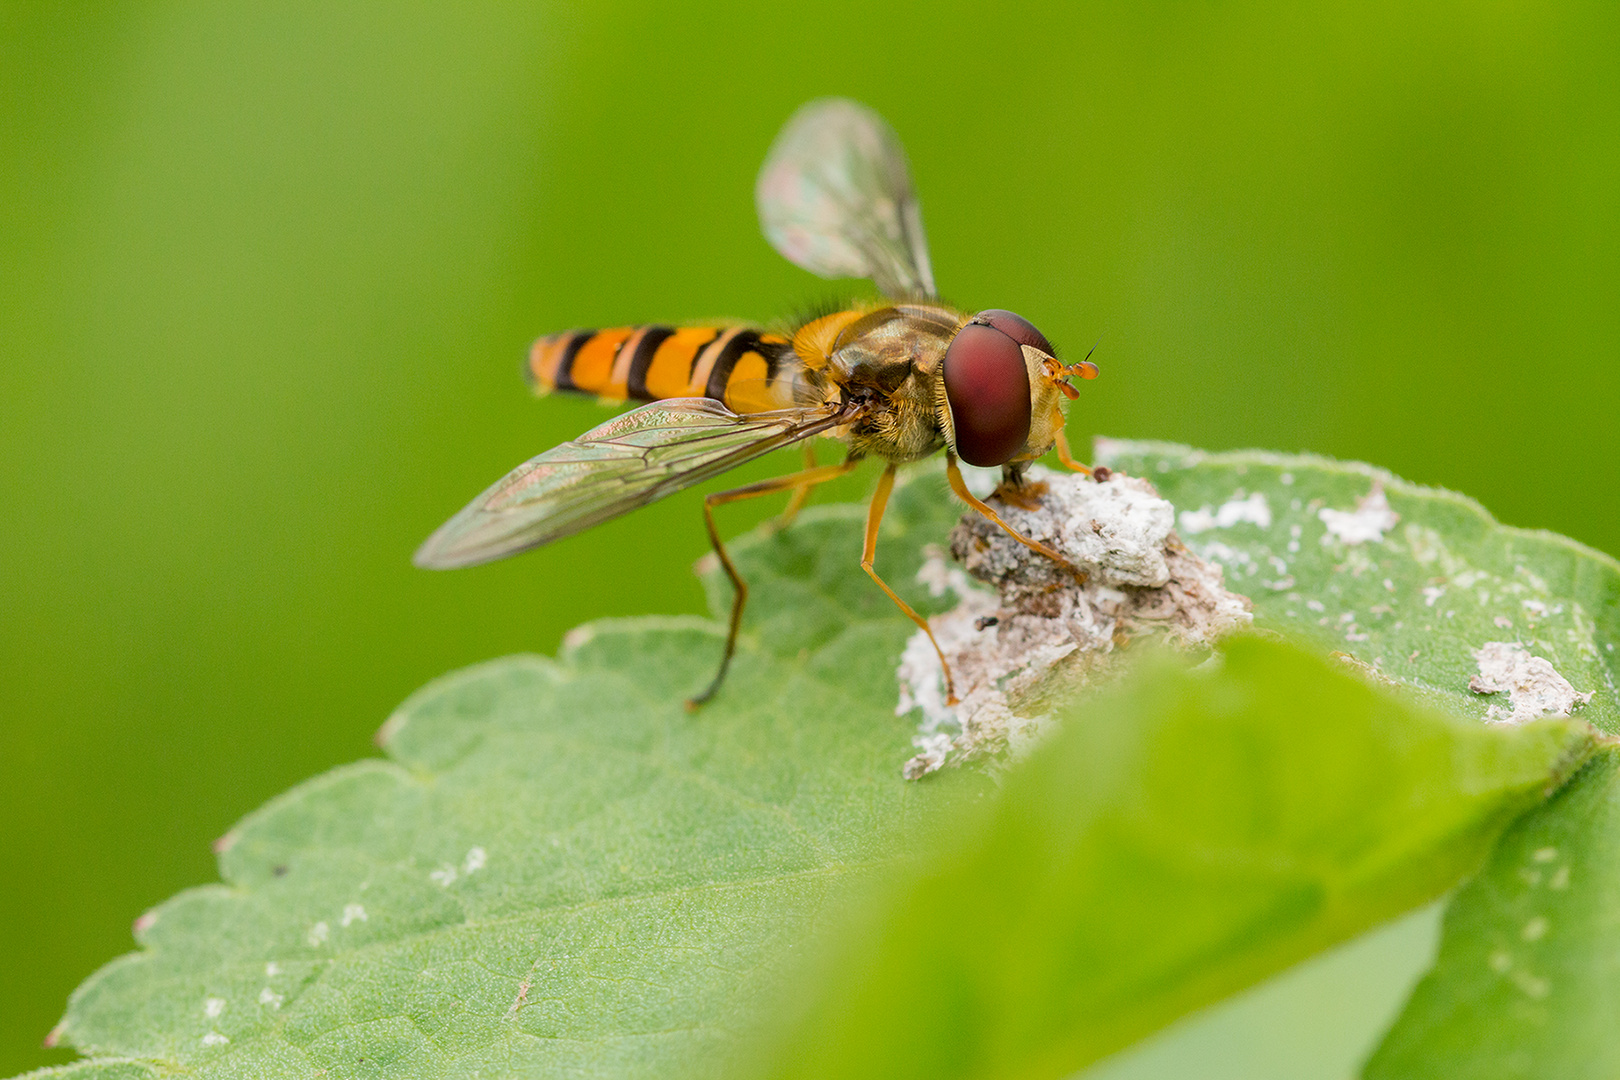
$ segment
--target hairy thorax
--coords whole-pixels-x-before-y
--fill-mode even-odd
[[[946,346],[965,318],[948,309],[917,304],[869,310],[841,325],[821,353],[824,401],[862,406],[858,419],[835,433],[846,440],[854,453],[902,463],[935,454],[946,442],[938,416],[938,373]]]

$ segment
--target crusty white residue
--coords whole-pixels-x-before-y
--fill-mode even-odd
[[[1322,541],[1328,544],[1334,537],[1348,545],[1382,541],[1384,533],[1392,529],[1399,520],[1399,515],[1390,508],[1381,484],[1375,482],[1370,492],[1359,500],[1354,511],[1342,511],[1324,507],[1317,514],[1328,530]]]
[[[1507,693],[1510,709],[1492,705],[1487,711],[1488,719],[1517,724],[1540,717],[1564,717],[1589,702],[1594,694],[1577,692],[1546,658],[1535,656],[1517,643],[1489,642],[1473,653],[1480,672],[1469,681],[1469,689],[1478,694]]]
[[[1115,647],[1136,635],[1157,632],[1183,646],[1207,645],[1217,637],[1252,622],[1247,598],[1225,590],[1221,568],[1188,551],[1173,532],[1174,509],[1144,480],[1113,473],[1101,481],[1036,468],[1029,476],[1041,498],[1029,508],[994,503],[1011,526],[1065,554],[1085,576],[1084,583],[1043,555],[1031,551],[977,513],[966,514],[951,535],[951,552],[962,568],[949,567],[938,550],[931,551],[917,577],[938,595],[948,588],[960,598],[955,609],[930,619],[930,626],[950,664],[960,702],[948,706],[939,661],[926,635],[919,631],[909,641],[899,664],[899,714],[921,710],[914,755],[901,771],[914,780],[945,766],[979,758],[1017,757],[1042,739],[1052,726],[1029,692],[1060,664],[1082,683],[1103,672]]]

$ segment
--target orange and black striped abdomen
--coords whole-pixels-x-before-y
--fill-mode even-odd
[[[656,325],[562,332],[539,339],[531,349],[525,371],[531,386],[540,393],[563,389],[615,400],[653,401],[661,398],[703,396],[719,400],[740,414],[791,406],[795,356],[788,338],[746,327],[675,327]]]

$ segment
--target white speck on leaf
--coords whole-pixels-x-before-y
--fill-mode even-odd
[[[1270,529],[1272,516],[1267,500],[1262,492],[1256,492],[1242,499],[1235,497],[1213,510],[1206,506],[1197,510],[1183,511],[1179,514],[1178,521],[1180,529],[1184,534],[1193,535],[1215,528],[1227,528],[1240,523],[1251,523],[1262,529]]]
[[[217,1031],[211,1031],[202,1036],[201,1041],[203,1045],[209,1047],[226,1045],[230,1042],[229,1038],[223,1034]]]
[[[341,919],[341,926],[346,927],[357,921],[368,921],[368,916],[363,906],[357,903],[346,904]]]
[[[562,644],[563,652],[572,652],[584,647],[596,636],[596,628],[593,624],[587,623],[571,629],[565,633]],[[706,557],[712,557],[712,552]],[[701,567],[701,558],[698,563]]]
[[[1527,942],[1539,941],[1546,933],[1549,925],[1547,919],[1541,916],[1535,916],[1524,925],[1521,931],[1521,938]]]
[[[1509,953],[1503,950],[1497,950],[1492,953],[1488,959],[1488,963],[1492,970],[1498,973],[1505,973],[1512,967],[1512,959]]]
[[[1375,484],[1369,493],[1359,501],[1354,511],[1343,511],[1327,508],[1320,509],[1317,515],[1326,527],[1328,533],[1323,538],[1324,543],[1330,542],[1330,538],[1335,538],[1349,545],[1382,541],[1384,533],[1393,528],[1400,517],[1390,508],[1381,485]]]
[[[279,1010],[286,999],[283,995],[266,986],[260,992],[258,996],[258,1003],[274,1010]]]
[[[1532,853],[1532,857],[1533,861],[1542,863],[1552,861],[1556,859],[1558,853],[1556,847],[1541,847]]]
[[[1568,865],[1564,865],[1557,868],[1549,882],[1549,888],[1556,890],[1562,890],[1568,887],[1570,874]]]
[[[1556,671],[1549,660],[1535,656],[1516,643],[1488,642],[1473,654],[1480,672],[1469,681],[1469,689],[1477,694],[1508,693],[1510,711],[1494,705],[1487,711],[1488,718],[1514,723],[1545,717],[1565,717],[1591,700],[1592,692],[1580,693]]]
[[[313,925],[307,935],[307,941],[313,947],[318,947],[330,938],[330,928],[328,922],[320,921]]]
[[[1493,618],[1493,623],[1497,628],[1504,629],[1510,629],[1514,626],[1510,618],[1498,615]]]
[[[203,1009],[205,1017],[212,1019],[220,1016],[223,1012],[226,1006],[226,1000],[216,997],[210,997],[205,1000]]]
[[[1513,976],[1514,982],[1522,992],[1533,999],[1539,1000],[1548,996],[1551,988],[1548,981],[1521,970]]]
[[[444,865],[428,874],[430,880],[442,887],[447,887],[455,881],[458,875],[456,868],[448,864]]]
[[[397,712],[385,720],[374,734],[373,741],[375,745],[386,748],[395,740],[408,723],[408,716],[403,713]]]
[[[483,868],[487,862],[487,854],[484,848],[480,846],[470,848],[464,860],[462,869],[464,874],[469,875]]]
[[[266,964],[265,971],[266,977],[274,977],[281,974],[281,969],[278,963],[271,961]]]

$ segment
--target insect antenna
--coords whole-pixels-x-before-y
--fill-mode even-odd
[[[1071,365],[1066,365],[1055,359],[1046,362],[1048,375],[1052,378],[1056,387],[1070,400],[1075,400],[1078,396],[1078,390],[1068,381],[1071,377],[1086,380],[1097,378],[1100,369],[1089,360],[1100,344],[1100,335],[1083,360]]]

